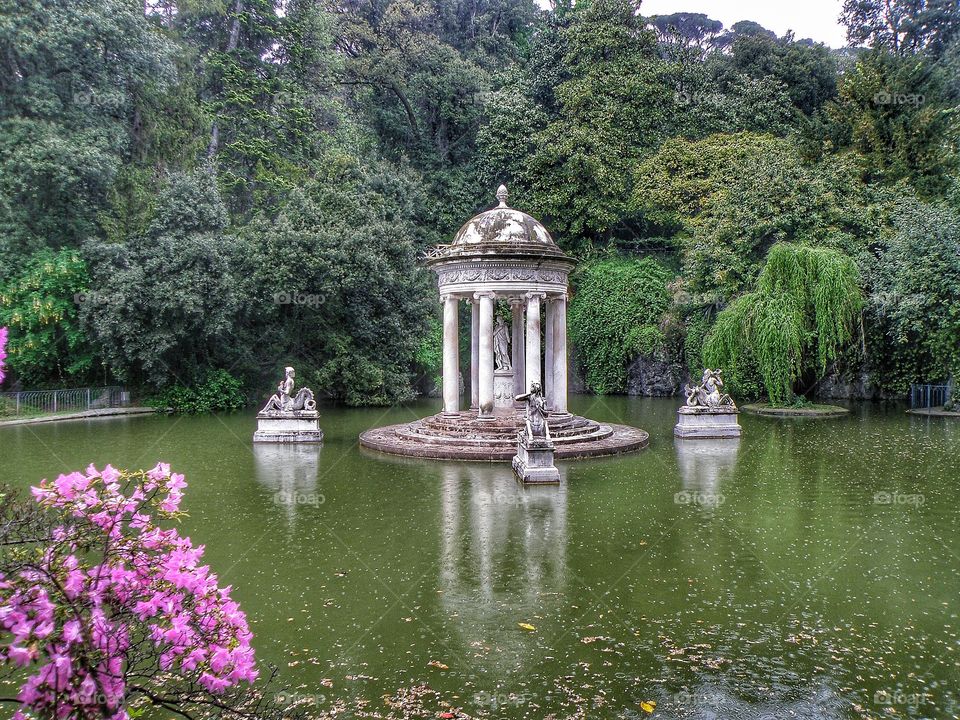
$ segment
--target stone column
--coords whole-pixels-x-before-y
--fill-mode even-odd
[[[547,298],[544,302],[545,306],[544,349],[544,369],[543,388],[547,409],[554,409],[554,364],[555,360],[554,313],[555,300]]]
[[[494,358],[493,335],[493,315],[495,294],[491,292],[478,292],[473,297],[479,301],[479,359],[478,377],[479,395],[478,418],[493,418],[494,402]]]
[[[554,352],[553,375],[553,384],[554,398],[552,409],[557,412],[567,412],[568,372],[568,360],[566,326],[567,297],[563,296],[553,301],[554,309],[552,314],[553,324],[553,348]]]
[[[526,390],[528,393],[533,383],[542,383],[540,339],[541,323],[540,306],[545,294],[541,292],[531,292],[526,294],[527,301],[526,324],[526,356],[525,360]]]
[[[512,356],[511,360],[514,372],[514,395],[520,395],[526,392],[525,377],[525,352],[524,329],[524,299],[514,296],[510,301],[512,312],[511,342]]]
[[[458,299],[453,295],[443,295],[443,362],[442,366],[443,408],[444,413],[456,413],[459,409],[459,378],[458,337]]]
[[[479,408],[479,339],[480,305],[476,299],[471,298],[469,301],[471,305],[471,373],[470,377],[471,387],[471,400],[470,409],[475,410]]]

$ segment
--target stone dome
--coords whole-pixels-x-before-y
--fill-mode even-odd
[[[508,196],[506,187],[502,184],[497,191],[498,206],[477,215],[462,226],[453,239],[450,248],[452,252],[460,251],[483,245],[510,246],[510,249],[528,249],[540,251],[559,251],[558,247],[548,231],[541,223],[526,213],[508,207],[506,202]]]

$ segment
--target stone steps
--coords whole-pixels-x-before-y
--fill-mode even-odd
[[[360,435],[361,446],[387,453],[436,459],[456,459],[490,461],[510,461],[516,452],[517,432],[524,422],[523,412],[501,411],[491,420],[477,420],[475,412],[464,411],[455,415],[438,414],[417,421],[368,430]],[[648,434],[642,430],[623,425],[603,424],[583,417],[567,414],[551,414],[548,418],[557,458],[573,458],[615,454],[644,448],[648,443]]]
[[[508,433],[488,434],[450,434],[436,433],[416,422],[405,426],[400,426],[394,431],[397,437],[413,441],[435,444],[500,447],[515,448],[517,441],[517,430]],[[586,442],[604,439],[611,436],[613,432],[609,426],[593,423],[587,430],[578,432],[570,430],[563,434],[551,432],[554,444],[558,446],[566,444]]]

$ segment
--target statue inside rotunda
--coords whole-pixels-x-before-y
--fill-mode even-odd
[[[383,452],[429,458],[456,458],[472,460],[510,461],[516,450],[517,432],[524,422],[524,411],[513,398],[528,393],[534,383],[542,387],[557,459],[614,454],[642,449],[648,444],[647,432],[625,425],[601,423],[568,412],[568,377],[567,306],[570,297],[569,276],[577,262],[561,250],[545,227],[530,215],[508,206],[508,191],[502,184],[496,193],[497,205],[465,222],[450,244],[437,246],[427,253],[424,263],[435,272],[443,316],[442,409],[435,415],[416,421],[369,430],[359,436],[362,446]],[[459,378],[462,363],[470,372],[470,398],[461,398]],[[460,358],[460,331],[469,333],[470,357]],[[460,305],[469,304],[469,327],[460,329]]]

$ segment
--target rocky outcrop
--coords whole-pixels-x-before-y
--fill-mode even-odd
[[[680,394],[684,383],[689,380],[689,375],[682,364],[665,357],[655,356],[641,356],[632,361],[628,368],[626,395],[644,396],[672,396]],[[591,390],[587,387],[583,374],[583,369],[572,354],[571,372],[568,378],[568,392],[572,394],[590,394]]]
[[[628,368],[627,387],[627,395],[654,396],[671,396],[679,394],[683,385],[688,379],[688,373],[682,364],[666,357],[652,356],[640,356],[633,361]]]
[[[814,397],[829,399],[875,400],[903,399],[903,394],[892,393],[879,388],[873,375],[867,367],[860,367],[840,370],[833,369],[817,383],[813,391]]]

